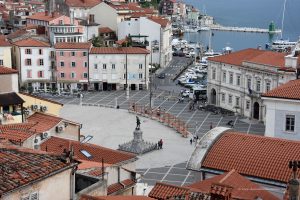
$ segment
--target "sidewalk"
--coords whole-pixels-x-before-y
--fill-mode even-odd
[[[64,105],[61,111],[61,117],[84,124],[80,134],[94,136],[94,138],[89,142],[113,149],[117,149],[119,144],[132,140],[134,131],[136,124],[136,117],[134,114],[130,114],[127,110],[104,108],[100,107],[69,105]],[[194,146],[189,145],[189,138],[184,138],[172,129],[161,124],[160,123],[147,118],[140,117],[141,121],[141,129],[143,132],[143,137],[145,141],[156,143],[160,139],[164,141],[163,149],[155,151],[142,155],[136,163],[136,168],[160,167],[177,164],[178,163],[187,161],[194,149]]]

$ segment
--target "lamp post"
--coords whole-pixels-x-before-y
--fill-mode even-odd
[[[126,85],[125,83],[126,89],[126,97],[127,101],[129,98],[129,94],[128,79],[128,65],[127,50],[127,44],[126,42],[125,57],[125,63],[126,67],[125,65],[126,69]]]
[[[151,110],[152,106],[152,52],[153,48],[152,47],[153,41],[151,41],[150,52],[150,61],[151,63],[150,68],[151,66],[149,78],[149,83],[150,87],[149,85],[150,93],[149,99],[150,101],[149,103],[150,107]]]

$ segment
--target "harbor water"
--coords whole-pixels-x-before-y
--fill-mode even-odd
[[[192,5],[201,11],[206,13],[206,14],[214,17],[216,22],[222,25],[227,26],[252,27],[263,28],[267,29],[271,21],[274,21],[276,28],[281,29],[281,24],[284,0],[251,0],[253,1],[245,0],[185,0],[185,3]],[[264,48],[266,43],[268,43],[273,39],[280,39],[281,35],[271,35],[263,33],[228,32],[226,31],[212,31],[213,35],[211,40],[212,48],[216,51],[221,51],[225,46],[229,46],[236,50],[240,50],[246,48],[256,48],[260,45]],[[299,24],[300,14],[299,10],[300,6],[300,0],[287,0],[283,32],[283,39],[288,39],[291,41],[295,41],[299,39],[300,33],[300,22]],[[203,31],[199,33],[185,33],[184,38],[185,39],[192,42],[200,42],[206,46],[208,45],[210,31]]]

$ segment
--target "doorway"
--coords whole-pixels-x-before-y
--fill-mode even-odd
[[[253,106],[253,118],[259,120],[259,103],[257,102],[255,102]]]

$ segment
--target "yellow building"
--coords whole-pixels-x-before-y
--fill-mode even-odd
[[[11,68],[12,66],[12,60],[11,56],[12,46],[7,40],[6,42],[6,38],[4,36],[0,36],[0,66],[3,66]]]
[[[25,93],[19,93],[18,95],[25,101],[23,105],[24,108],[27,108],[27,110],[30,110],[34,112],[37,111],[41,111],[47,114],[51,114],[57,116],[59,116],[60,110],[63,106],[63,104],[50,100],[35,96]]]

